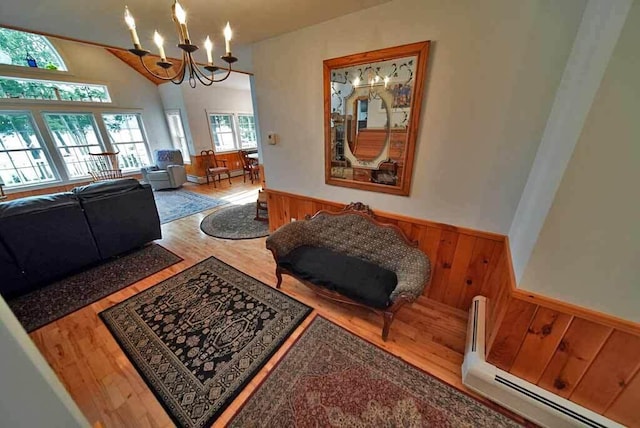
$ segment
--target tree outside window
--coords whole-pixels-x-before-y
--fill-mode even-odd
[[[28,67],[27,59],[27,54],[31,56],[36,61],[38,68],[46,68],[66,71],[67,69],[65,64],[56,50],[46,37],[40,35],[4,28],[0,28],[0,63]]]

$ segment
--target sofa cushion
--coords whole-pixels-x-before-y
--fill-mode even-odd
[[[74,188],[72,191],[80,200],[87,200],[93,198],[100,198],[129,192],[141,188],[141,184],[135,179],[118,179],[114,180],[110,180],[93,183],[83,186]]]
[[[280,266],[294,273],[301,278],[317,285],[339,293],[360,303],[379,309],[387,308],[390,303],[390,296],[397,284],[396,274],[373,263],[324,248],[309,246],[299,246],[277,261]]]

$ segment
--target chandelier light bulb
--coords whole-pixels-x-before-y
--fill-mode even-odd
[[[387,76],[385,76],[384,79],[384,83],[385,89],[387,88],[390,78]]]
[[[213,44],[209,36],[208,35],[204,43],[205,48],[207,56],[207,61],[209,65],[212,65],[213,63],[212,50],[213,52]]]
[[[127,6],[125,6],[125,11],[124,18],[127,25],[130,30],[134,29],[136,28],[135,24],[135,20],[131,14]]]
[[[130,32],[131,38],[135,48],[140,48],[141,46],[136,30],[135,21],[133,17],[125,5],[125,11],[124,18]]]
[[[224,29],[225,44],[226,52],[229,54],[231,52],[230,45],[230,41],[232,38],[232,31],[229,22],[227,22],[226,26]]]
[[[154,41],[159,50],[159,54],[161,58],[161,61],[164,62],[166,61],[166,55],[163,46],[164,40],[162,36],[156,30],[154,33]]]
[[[177,20],[179,24],[183,25],[186,24],[186,13],[178,1],[176,1],[174,7],[176,20]]]
[[[353,86],[357,87],[358,85],[359,87],[360,81],[360,77],[356,77],[353,82]]]

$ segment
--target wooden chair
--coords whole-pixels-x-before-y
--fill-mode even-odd
[[[230,184],[232,184],[230,175],[230,171],[226,164],[226,160],[218,161],[215,154],[214,150],[205,150],[201,151],[201,157],[203,157],[205,165],[205,171],[207,183],[208,185],[210,182],[210,176],[213,180],[214,187],[217,187],[215,183],[217,175],[219,181],[221,184],[221,175],[226,174],[228,178]],[[220,167],[220,161],[223,164]]]
[[[248,152],[241,150],[237,152],[241,160],[243,167],[243,180],[246,184],[246,176],[249,174],[252,185],[254,183],[254,179],[259,181],[259,171],[258,160],[250,158]]]
[[[256,202],[256,215],[255,220],[264,221],[268,221],[268,209],[267,199],[267,195],[261,188],[258,194],[258,198]],[[267,216],[263,217],[260,216],[260,211],[264,211],[267,215]]]
[[[89,172],[94,182],[110,180],[123,178],[121,169],[119,167],[118,157],[119,151],[117,152],[89,153],[90,156],[93,156],[93,164],[92,168]]]

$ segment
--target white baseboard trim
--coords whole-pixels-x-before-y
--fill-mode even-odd
[[[473,299],[470,311],[469,324],[467,334],[467,341],[462,371],[463,384],[479,394],[524,417],[544,427],[562,428],[567,427],[622,428],[623,426],[607,418],[502,370],[486,362],[485,357],[486,323],[486,297],[478,296]]]

